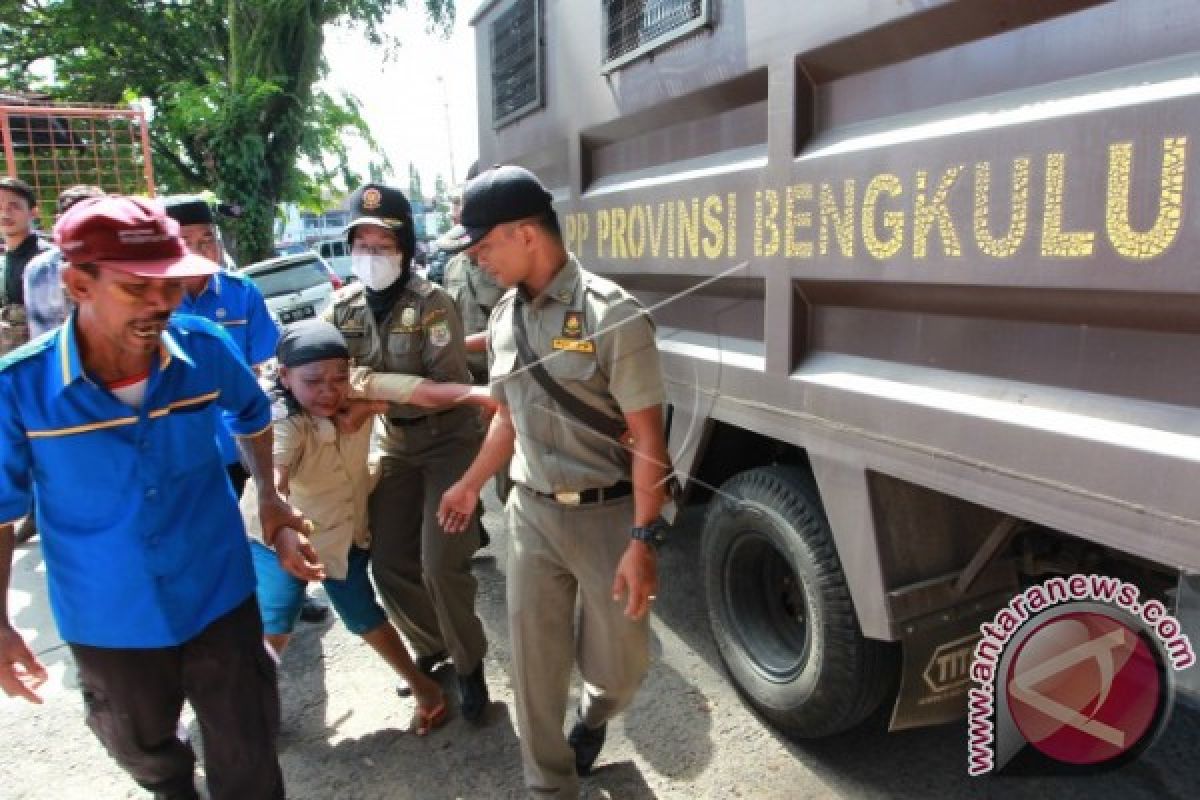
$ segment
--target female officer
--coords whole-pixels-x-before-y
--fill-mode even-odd
[[[474,606],[477,587],[469,562],[480,541],[477,523],[460,535],[446,535],[435,516],[441,495],[473,461],[483,438],[477,410],[469,407],[422,408],[407,404],[391,404],[384,418],[379,443],[383,452],[380,482],[370,498],[369,516],[372,533],[372,572],[385,605],[418,654],[418,664],[429,671],[448,654],[456,668],[461,696],[460,714],[469,721],[479,721],[489,700],[483,670],[486,639]],[[438,381],[470,383],[461,320],[451,297],[441,288],[411,272],[416,242],[410,205],[401,190],[372,183],[359,188],[350,198],[351,220],[346,230],[358,283],[339,291],[326,317],[342,331],[356,364],[382,372],[404,373]]]

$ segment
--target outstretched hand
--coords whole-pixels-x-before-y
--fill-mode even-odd
[[[278,532],[275,542],[275,549],[280,565],[290,574],[302,581],[323,581],[327,575],[314,548],[306,535],[290,527],[285,527]]]
[[[9,626],[0,627],[0,688],[8,697],[22,697],[30,702],[40,704],[43,700],[36,690],[47,681],[48,675],[44,667],[28,647],[21,635]]]

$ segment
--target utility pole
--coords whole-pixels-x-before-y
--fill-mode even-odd
[[[452,141],[453,137],[451,126],[448,96],[445,80],[443,75],[439,74],[436,79],[440,83],[443,98],[444,120],[446,129],[447,147],[450,164],[450,185],[452,188],[458,186],[455,171],[453,147]]]

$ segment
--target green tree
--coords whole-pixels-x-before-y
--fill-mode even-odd
[[[0,79],[16,88],[43,90],[62,102],[119,103],[145,97],[152,103],[151,143],[158,183],[165,192],[213,188],[222,199],[241,206],[246,215],[232,225],[237,255],[244,262],[270,255],[275,207],[281,201],[295,201],[310,207],[319,204],[322,190],[339,183],[348,187],[359,180],[347,167],[345,137],[355,133],[375,147],[353,96],[334,96],[315,87],[328,70],[322,52],[326,25],[354,25],[373,46],[398,47],[382,28],[388,13],[406,7],[408,0],[3,0],[0,4]],[[446,33],[454,21],[454,0],[418,0],[434,27]],[[391,170],[384,160],[379,173]]]
[[[414,163],[409,162],[409,182],[408,195],[411,200],[422,203],[424,202],[424,196],[422,190],[420,174]]]

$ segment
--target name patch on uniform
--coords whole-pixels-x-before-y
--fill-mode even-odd
[[[595,353],[594,343],[591,341],[582,341],[574,339],[562,338],[556,338],[552,340],[552,348],[555,350],[564,350],[573,352],[588,353]]]
[[[573,339],[577,339],[581,338],[583,331],[583,325],[582,312],[576,311],[569,311],[564,313],[564,318],[562,330],[562,336]]]
[[[436,322],[445,318],[446,314],[445,309],[434,309],[423,317],[422,324],[426,326],[429,326]]]
[[[451,334],[448,323],[444,320],[431,326],[428,330],[428,334],[431,344],[437,347],[442,347],[448,344],[451,340]]]

